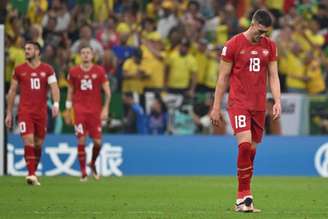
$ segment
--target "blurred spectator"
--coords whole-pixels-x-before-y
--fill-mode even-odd
[[[145,65],[142,52],[139,48],[134,53],[131,58],[129,58],[124,62],[123,67],[123,86],[122,90],[124,93],[129,92],[135,92],[139,94],[143,94],[145,80],[149,78],[148,74],[148,70]]]
[[[167,108],[160,95],[156,93],[155,98],[155,99],[151,106],[150,112],[147,116],[147,126],[148,134],[155,135],[161,134],[165,134],[166,130],[167,130],[168,116]]]
[[[286,53],[286,58],[285,60],[288,65],[286,70],[287,76],[287,82],[286,80],[288,92],[299,93],[306,93],[306,81],[308,81],[308,78],[305,73],[305,68],[304,64],[299,56],[299,55],[302,51],[299,44],[297,42],[293,42],[290,51],[285,51]]]
[[[117,46],[119,43],[119,37],[117,32],[116,31],[116,25],[117,21],[116,17],[112,16],[105,21],[103,25],[101,25],[96,34],[96,38],[101,44],[104,50],[109,49],[110,49],[114,46]]]
[[[66,31],[68,28],[70,22],[71,16],[67,9],[67,7],[65,1],[61,0],[52,0],[51,8],[50,9],[46,15],[44,17],[42,21],[42,26],[44,27],[47,25],[49,17],[56,17],[57,21],[56,24],[55,31],[58,32]]]
[[[171,29],[178,24],[178,20],[173,12],[174,10],[174,4],[172,1],[168,0],[164,0],[162,3],[163,14],[160,18],[157,25],[157,30],[160,34],[162,38],[166,38],[168,35]]]
[[[55,16],[49,16],[48,19],[47,23],[44,27],[43,32],[43,38],[46,46],[47,45],[52,45],[56,47],[61,43],[62,37],[61,33],[55,31],[57,30],[55,30],[57,23],[57,17]]]
[[[124,133],[133,134],[146,134],[146,129],[145,116],[143,108],[137,103],[134,100],[133,94],[130,92],[123,94],[124,114],[123,125],[123,129]]]
[[[27,17],[32,24],[41,24],[42,20],[45,15],[48,8],[48,1],[46,0],[29,0],[28,3]]]
[[[103,56],[104,52],[104,51],[101,45],[97,40],[92,37],[92,31],[90,26],[89,25],[85,25],[80,28],[80,39],[75,42],[72,46],[71,49],[72,55],[77,54],[79,50],[80,46],[81,43],[85,43],[90,45],[94,51],[95,53],[96,60]]]
[[[325,92],[326,86],[325,88],[325,83],[322,72],[320,64],[320,61],[316,58],[315,58],[313,53],[314,52],[310,51],[306,54],[305,60],[304,62],[307,67],[306,68],[306,75],[309,79],[307,82],[307,89],[308,93],[312,95],[317,94],[322,94]]]
[[[118,86],[120,90],[123,77],[123,65],[126,59],[130,58],[133,54],[135,50],[135,48],[130,46],[127,44],[129,37],[129,33],[124,33],[120,35],[120,44],[117,46],[113,46],[112,50],[114,53],[117,59],[117,64],[116,77],[118,81]]]
[[[167,59],[166,68],[166,76],[165,81],[168,92],[173,93],[187,95],[192,97],[195,91],[196,81],[197,63],[193,55],[189,53],[190,43],[188,40],[184,39],[181,43],[179,47],[179,51],[171,53]]]
[[[163,49],[164,49],[163,43],[162,43],[160,35],[158,32],[153,32],[148,34],[146,38],[142,40],[143,45],[140,47],[142,51],[143,55],[143,61],[146,69],[147,69],[149,77],[145,81],[145,90],[148,91],[157,91],[157,92],[162,90],[164,86],[164,60],[166,56],[166,55]]]

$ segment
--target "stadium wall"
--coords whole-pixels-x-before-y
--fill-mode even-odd
[[[101,174],[105,176],[140,175],[235,175],[235,171],[237,150],[236,143],[233,136],[142,136],[120,135],[105,135],[103,148],[97,164]],[[328,177],[328,137],[286,137],[267,136],[259,147],[256,159],[255,174],[260,175],[316,176]],[[48,135],[44,144],[42,162],[38,170],[38,174],[51,176],[56,175],[68,175],[79,176],[79,170],[75,141],[75,137],[71,135]],[[25,175],[26,173],[22,142],[19,135],[8,135],[8,152],[7,157],[8,175]],[[88,155],[91,156],[91,143],[87,147]]]

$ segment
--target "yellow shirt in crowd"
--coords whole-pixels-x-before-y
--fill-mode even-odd
[[[325,90],[325,82],[322,73],[320,63],[316,60],[314,59],[309,65],[306,72],[308,77],[310,78],[307,84],[307,90],[309,93],[310,94],[316,94],[321,92]]]
[[[195,59],[191,54],[187,54],[186,56],[181,56],[179,52],[172,52],[168,58],[167,60],[167,64],[169,67],[168,86],[169,88],[180,89],[185,89],[189,87],[189,85],[192,74],[197,72],[197,63]]]
[[[287,87],[290,88],[302,89],[306,89],[306,84],[304,81],[297,78],[291,77],[293,76],[304,77],[305,75],[305,68],[303,63],[301,59],[290,52],[287,52],[286,55],[286,60],[288,64],[288,66],[286,66],[287,80]]]
[[[149,79],[145,80],[144,84],[146,88],[159,88],[159,89],[163,88],[164,84],[164,62],[161,60],[155,57],[152,53],[146,46],[142,45],[141,48],[143,56],[144,66],[147,70],[149,74]],[[161,54],[163,58],[163,61],[165,58],[165,54],[163,51]]]
[[[137,62],[136,64],[133,58],[130,58],[126,60],[123,65],[123,75],[129,74],[127,75],[131,76],[135,76],[135,78],[127,79],[124,78],[123,81],[123,89],[122,87],[123,92],[136,92],[140,94],[143,92],[144,86],[144,79],[138,78],[137,77],[138,72],[141,71],[145,72],[146,75],[147,73],[147,69],[144,61],[140,61],[142,62],[138,65]]]
[[[198,69],[196,74],[197,76],[197,84],[205,85],[205,76],[207,69],[208,63],[208,59],[205,53],[203,52],[197,51],[195,54],[195,58],[197,62]]]

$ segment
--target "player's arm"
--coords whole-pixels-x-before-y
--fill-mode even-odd
[[[232,69],[232,62],[227,62],[221,59],[219,67],[219,74],[216,86],[214,100],[213,107],[211,112],[210,115],[212,121],[212,125],[219,126],[220,123],[222,119],[221,116],[221,104],[223,97],[224,94],[227,88],[228,83],[230,74]]]
[[[278,66],[277,61],[272,61],[270,62],[269,63],[269,72],[268,70],[269,76],[269,82],[272,95],[274,100],[273,111],[273,118],[274,120],[278,118],[280,116],[281,112],[281,102],[280,97],[281,99],[280,83],[278,73]]]
[[[106,120],[108,117],[110,103],[111,97],[111,93],[109,83],[110,82],[106,81],[102,84],[102,88],[104,92],[105,98],[103,108],[101,114],[101,118],[102,120]]]
[[[6,114],[5,123],[8,128],[11,128],[12,126],[12,114],[14,103],[15,98],[17,91],[18,85],[18,81],[13,78],[11,81],[10,87],[9,91],[7,95],[7,105]]]
[[[60,92],[59,89],[57,82],[52,82],[54,83],[49,83],[50,88],[53,102],[52,112],[52,116],[55,117],[58,115],[59,111]]]

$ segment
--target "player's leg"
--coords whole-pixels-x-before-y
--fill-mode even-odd
[[[237,171],[238,184],[238,188],[237,197],[235,208],[236,211],[245,212],[253,211],[252,197],[251,188],[251,179],[253,168],[251,159],[252,151],[252,144],[251,121],[251,117],[250,113],[246,110],[238,109],[229,109],[229,113],[230,121],[236,137],[238,145]]]
[[[89,164],[89,166],[92,172],[93,177],[97,180],[101,179],[100,178],[95,164],[100,152],[101,148],[101,139],[99,138],[95,139],[93,139],[93,143],[92,154],[91,160]]]
[[[86,155],[85,148],[86,140],[86,136],[78,136],[78,144],[77,148],[78,152],[78,158],[80,166],[81,173],[81,177],[80,181],[85,181],[87,180],[86,163]]]
[[[37,171],[38,166],[40,162],[42,154],[42,147],[44,140],[44,138],[40,138],[36,136],[35,135],[34,142],[35,147],[34,148],[36,160],[35,163],[35,170]]]
[[[29,114],[19,114],[18,117],[18,124],[20,132],[24,145],[24,156],[28,173],[26,180],[28,184],[35,185],[39,184],[37,179],[35,175],[35,158],[36,160],[35,154],[34,147],[35,149],[34,140],[34,125],[32,121],[32,119]]]
[[[102,130],[100,116],[101,115],[95,114],[88,116],[87,124],[90,135],[93,140],[92,156],[89,165],[91,169],[93,175],[96,180],[99,180],[100,178],[97,171],[96,166],[95,164],[98,157],[101,149],[102,137]]]
[[[77,139],[77,143],[78,143],[77,147],[78,157],[79,163],[80,163],[81,177],[80,181],[85,181],[87,180],[86,163],[86,154],[85,150],[86,138],[86,134],[87,132],[85,122],[85,116],[82,114],[75,113],[75,132]]]
[[[35,131],[34,142],[35,150],[34,148],[36,160],[35,165],[35,170],[37,170],[38,165],[41,159],[42,151],[42,145],[43,145],[47,130],[47,118],[46,113],[45,115],[41,117],[37,117],[33,119],[34,121]]]

